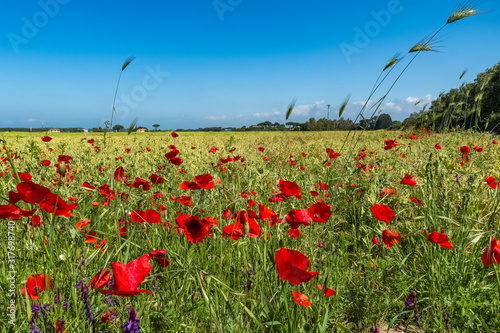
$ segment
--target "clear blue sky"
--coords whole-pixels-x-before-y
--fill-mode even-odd
[[[347,94],[353,93],[345,115],[351,117],[359,110],[359,102],[366,100],[372,85],[387,61],[397,52],[407,52],[416,42],[440,28],[459,3],[454,1],[404,0],[339,2],[335,1],[233,0],[184,1],[178,0],[131,1],[59,0],[24,1],[4,0],[0,6],[0,71],[0,126],[45,127],[99,127],[110,117],[115,87],[124,60],[133,54],[137,57],[123,73],[117,100],[118,115],[113,123],[128,126],[137,115],[140,124],[150,128],[157,122],[165,129],[252,125],[265,120],[284,123],[286,109],[293,97],[297,98],[297,108],[288,121],[304,122],[311,117],[326,117],[327,104],[331,104],[331,118],[337,118],[338,107]],[[420,54],[392,91],[382,109],[396,119],[402,120],[441,93],[457,86],[459,76],[465,68],[470,69],[462,81],[472,82],[476,75],[500,62],[500,3],[491,0],[482,2],[478,8],[489,12],[448,25],[438,36],[438,52]],[[414,106],[415,100],[423,100],[420,105]]]

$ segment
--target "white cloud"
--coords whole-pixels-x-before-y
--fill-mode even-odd
[[[415,103],[420,100],[420,99],[416,97],[410,97],[412,96],[406,98],[406,100],[407,103]]]

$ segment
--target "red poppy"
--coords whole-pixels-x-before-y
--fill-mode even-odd
[[[94,243],[98,241],[98,240],[96,237],[95,239],[96,233],[97,232],[93,231],[88,233],[85,235],[86,240],[85,238],[84,242],[87,243]]]
[[[500,264],[500,244],[499,246],[500,241],[494,237],[492,237],[490,245],[482,256],[481,258],[484,266],[492,266],[495,264]]]
[[[107,288],[110,280],[110,273],[109,269],[105,268],[104,269],[94,276],[91,281],[89,287],[91,289],[100,289],[104,287],[105,285]]]
[[[327,154],[329,154],[329,158],[334,159],[335,159],[340,156],[342,155],[339,153],[334,152],[333,149],[329,148],[326,149]]]
[[[171,159],[176,157],[179,152],[179,150],[175,149],[171,149],[171,151],[165,154],[165,157],[170,160]]]
[[[200,187],[207,190],[212,189],[214,186],[214,182],[211,180],[213,179],[211,175],[207,173],[208,174],[199,175],[195,176],[194,179],[198,185]]]
[[[498,184],[495,177],[486,177],[486,182],[488,186],[494,189],[498,188]]]
[[[298,291],[294,291],[296,292],[293,292],[293,296],[297,304],[306,307],[310,307],[312,302],[308,301],[308,296],[305,295]]]
[[[224,219],[229,219],[231,216],[231,212],[230,208],[226,208],[222,213],[221,218]]]
[[[150,183],[147,181],[143,179],[137,177],[134,182],[133,184],[128,185],[129,187],[140,188],[142,185],[142,190],[147,191],[151,189]]]
[[[183,190],[198,190],[202,188],[195,182],[194,182],[185,181],[181,183],[180,188]]]
[[[496,141],[497,140],[492,140],[492,144],[498,145],[500,143]]]
[[[383,230],[382,238],[383,238],[384,245],[387,249],[391,249],[394,245],[399,243],[402,235],[396,232],[392,231],[385,229],[387,230]]]
[[[85,189],[83,190],[90,191],[91,191],[95,189],[95,187],[93,187],[90,183],[86,182],[84,182],[81,187]]]
[[[389,187],[382,190],[379,195],[382,198],[391,197],[396,195],[397,193],[397,189],[394,187]]]
[[[92,145],[95,143],[95,139],[91,139],[87,140],[88,143]]]
[[[170,261],[167,258],[166,251],[164,250],[155,250],[150,252],[151,256],[154,257],[155,261],[162,267],[166,267],[170,265]]]
[[[440,144],[441,143],[437,143],[434,147],[435,147],[435,149],[441,150],[442,148]]]
[[[258,147],[258,149],[261,153],[262,152],[266,149],[262,147]]]
[[[101,317],[100,321],[103,323],[107,323],[111,321],[116,318],[117,318],[115,311],[112,309],[108,309],[105,314]]]
[[[279,180],[279,184],[278,186],[281,192],[281,194],[285,196],[285,197],[289,197],[294,196],[300,199],[302,198],[301,194],[301,190],[299,186],[294,182],[290,181],[286,181],[282,179]]]
[[[301,231],[298,229],[290,229],[289,232],[289,236],[292,238],[296,238],[300,236],[301,235]]]
[[[46,167],[50,166],[51,163],[50,160],[42,160],[41,163],[41,165]]]
[[[51,137],[47,136],[43,137],[40,139],[44,142],[49,142],[53,139]]]
[[[78,223],[77,221],[76,228],[80,230],[81,229],[84,227],[88,226],[91,222],[92,221],[87,218],[84,218],[84,220],[80,220]]]
[[[325,296],[326,297],[330,297],[337,294],[338,293],[334,290],[327,287],[326,287],[324,292]]]
[[[187,240],[193,244],[197,244],[203,240],[209,233],[212,224],[209,219],[204,218],[200,220],[199,217],[186,214],[182,214],[176,217],[176,221],[177,225],[176,229],[177,229],[179,233],[182,229],[185,233]]]
[[[43,225],[43,221],[42,223],[41,219],[39,215],[35,215],[31,218],[30,223],[30,225],[34,226],[32,227],[37,227]]]
[[[194,204],[190,196],[182,196],[178,197],[172,197],[169,199],[176,201],[177,201],[182,205],[187,206],[191,206]]]
[[[174,138],[178,137],[178,134],[174,132],[173,133],[172,131],[171,136]]]
[[[126,236],[128,233],[128,231],[126,227],[123,226],[119,228],[119,235],[122,237]]]
[[[156,185],[164,183],[164,181],[163,177],[156,174],[152,174],[149,178],[152,184]]]
[[[464,161],[467,163],[468,163],[468,156],[470,153],[470,147],[464,146],[463,145],[460,149],[460,150],[462,154],[462,165]]]
[[[137,289],[152,269],[152,265],[148,261],[153,257],[148,253],[126,264],[112,261],[111,266],[113,273],[113,284],[110,289],[104,290],[99,288],[99,292],[103,294],[113,294],[113,295],[129,297],[143,292],[148,293],[153,296],[153,295],[149,290],[143,289]]]
[[[384,149],[387,150],[389,150],[398,146],[399,145],[396,140],[385,140],[384,142],[386,146],[385,147]]]
[[[275,256],[275,260],[277,268],[278,273],[282,281],[287,281],[293,285],[297,285],[301,283],[305,283],[309,281],[320,272],[314,272],[308,271],[309,267],[309,259],[305,255],[298,251],[289,249],[282,248],[278,250]]]
[[[34,183],[30,181],[22,182],[16,185],[17,193],[10,191],[8,197],[9,195],[9,201],[14,204],[21,200],[28,203],[35,204],[39,204],[47,195],[51,195],[53,193],[49,189],[40,185]]]
[[[474,149],[474,150],[479,153],[483,151],[483,148],[479,146],[476,146],[472,148]]]
[[[453,246],[449,241],[449,239],[447,235],[443,233],[439,233],[434,231],[427,235],[428,240],[432,243],[434,243],[439,244],[442,248],[446,249],[450,249],[454,247]]]
[[[214,154],[216,154],[217,150],[220,150],[216,147],[214,145],[211,149],[210,147],[210,151]]]
[[[124,168],[121,166],[117,168],[114,173],[114,180],[117,181],[121,181],[124,175]]]
[[[286,217],[286,221],[290,226],[293,229],[297,229],[302,224],[306,226],[310,226],[310,221],[312,220],[308,213],[309,212],[305,209],[297,209],[289,211]]]
[[[146,222],[155,223],[160,223],[161,221],[161,214],[155,210],[151,209],[147,209],[146,211],[136,210],[132,211],[131,216],[130,218],[132,222],[137,222],[142,223]]]
[[[51,278],[44,274],[37,275],[32,275],[28,277],[26,285],[21,288],[20,292],[24,295],[26,295],[26,290],[29,298],[33,300],[38,300],[39,292],[46,290],[51,289],[52,283]]]
[[[413,187],[417,184],[416,180],[411,177],[410,175],[405,173],[405,175],[403,179],[401,180],[400,184],[405,184],[410,186]]]
[[[326,223],[330,217],[332,213],[329,205],[325,203],[321,202],[320,202],[313,204],[308,210],[308,214],[312,219],[313,221],[322,223]]]
[[[375,237],[372,238],[372,243],[375,245],[379,245],[379,240]]]
[[[409,197],[410,200],[414,203],[415,203],[416,206],[423,206],[423,204],[419,198],[413,197]]]
[[[18,220],[21,218],[21,214],[20,209],[11,204],[7,204],[9,205],[0,205],[0,219],[9,219]]]
[[[387,226],[391,220],[395,218],[395,215],[391,208],[385,205],[381,204],[374,204],[371,208],[372,213],[377,220],[386,222]]]
[[[59,155],[58,160],[59,163],[64,163],[69,164],[71,162],[72,158],[71,156],[67,155]]]
[[[259,215],[261,220],[265,222],[278,215],[271,209],[262,204],[259,204]]]

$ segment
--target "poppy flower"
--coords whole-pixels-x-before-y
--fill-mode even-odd
[[[177,228],[178,232],[183,230],[189,242],[196,244],[200,242],[208,235],[211,228],[212,224],[209,219],[204,218],[200,220],[199,217],[186,214],[182,214],[176,217]]]
[[[88,182],[84,182],[81,187],[85,190],[87,191],[91,191],[95,189],[96,188],[89,183]]]
[[[208,190],[213,188],[215,184],[214,183],[212,180],[213,178],[210,174],[206,173],[208,174],[199,175],[195,176],[194,179],[200,188],[202,188]]]
[[[428,240],[432,243],[434,243],[439,244],[442,248],[446,249],[450,249],[454,247],[453,246],[449,241],[449,239],[447,235],[443,233],[439,233],[434,231],[427,235]]]
[[[22,182],[16,185],[17,193],[10,191],[8,195],[9,197],[9,201],[15,204],[21,200],[27,203],[35,204],[39,204],[45,197],[53,193],[47,188],[43,186],[34,183],[30,181],[25,181],[27,182]]]
[[[258,147],[258,149],[261,153],[262,152],[266,149],[263,147]]]
[[[279,184],[278,186],[281,192],[281,194],[285,196],[285,197],[289,197],[294,196],[300,199],[302,198],[301,194],[301,190],[299,186],[294,182],[290,181],[286,181],[282,179],[279,180]]]
[[[150,252],[151,255],[160,266],[164,268],[170,265],[170,261],[167,258],[166,251],[164,250],[155,250]]]
[[[130,218],[132,222],[137,222],[142,223],[146,222],[155,223],[160,223],[161,221],[161,214],[155,210],[151,209],[147,209],[146,211],[136,210],[135,210],[131,212],[131,216]]]
[[[483,148],[479,146],[476,146],[472,148],[474,149],[474,150],[479,153],[483,151]]]
[[[44,142],[49,142],[53,139],[51,137],[47,136],[43,137],[40,139]]]
[[[500,264],[500,244],[499,246],[500,241],[494,237],[492,237],[490,245],[482,256],[481,258],[484,266],[492,266],[495,264]]]
[[[486,177],[486,182],[488,186],[494,189],[498,188],[498,184],[495,178],[496,177]]]
[[[305,283],[309,281],[316,276],[320,272],[314,272],[308,271],[309,267],[309,259],[305,255],[298,251],[289,249],[282,248],[278,250],[275,256],[275,260],[277,268],[278,273],[282,281],[287,281],[293,285],[297,285],[301,283]]]
[[[156,185],[164,183],[164,181],[163,177],[156,174],[152,174],[149,178],[152,184]]]
[[[171,151],[165,154],[165,157],[170,160],[171,159],[176,157],[179,152],[179,150],[175,149],[171,149]]]
[[[9,205],[0,205],[0,219],[9,219],[18,220],[21,218],[21,214],[20,209],[11,204],[7,204]]]
[[[389,187],[382,190],[379,195],[382,198],[391,197],[396,195],[397,193],[397,189],[394,187]]]
[[[301,235],[301,231],[298,229],[290,229],[289,231],[289,235],[290,237],[295,239],[296,238],[300,236]]]
[[[329,158],[334,159],[335,159],[340,156],[342,155],[339,153],[334,152],[333,149],[329,148],[326,149],[327,154],[329,154]]]
[[[492,144],[498,145],[500,143],[496,141],[497,140],[492,140]]]
[[[121,181],[124,175],[124,168],[121,166],[117,168],[114,173],[114,180],[117,181]]]
[[[398,146],[399,145],[396,140],[385,140],[384,142],[386,146],[385,147],[384,149],[387,150],[389,150]]]
[[[327,287],[326,286],[324,293],[326,298],[327,297],[331,297],[332,295],[336,295],[337,293],[336,291]],[[321,290],[323,289],[323,286],[321,285],[317,285],[318,289]]]
[[[50,166],[51,163],[50,160],[42,160],[41,163],[41,165],[46,167]]]
[[[20,292],[25,296],[27,292],[29,298],[33,300],[38,300],[39,292],[46,290],[51,289],[52,283],[51,278],[44,274],[40,274],[38,275],[32,275],[28,277],[26,285],[21,288]]]
[[[211,149],[210,147],[210,151],[214,154],[216,154],[217,150],[220,150],[216,147],[214,145]]]
[[[174,138],[178,137],[178,134],[174,132],[171,132],[171,136]]]
[[[308,210],[308,214],[311,218],[313,221],[321,223],[326,223],[330,217],[332,213],[329,205],[325,203],[321,202],[320,202],[313,204]]]
[[[176,201],[177,201],[182,205],[187,206],[191,206],[194,204],[190,196],[182,196],[178,197],[172,197],[169,199]]]
[[[69,164],[71,162],[72,158],[71,156],[67,155],[59,155],[58,160],[59,163],[64,163]]]
[[[107,323],[117,318],[115,311],[112,309],[108,309],[105,314],[100,318],[101,323]]]
[[[94,243],[98,241],[98,240],[96,237],[95,239],[96,233],[97,232],[93,231],[88,233],[85,235],[86,240],[85,238],[84,242],[87,243]]]
[[[123,226],[119,228],[119,235],[122,237],[126,236],[128,233],[128,231],[126,227]]]
[[[396,232],[392,231],[385,229],[387,230],[383,230],[382,238],[383,238],[384,245],[387,249],[391,249],[394,245],[399,243],[402,235]]]
[[[259,215],[261,220],[265,222],[278,215],[273,211],[273,210],[262,204],[259,204]]]
[[[441,150],[442,148],[440,144],[441,143],[437,143],[434,147],[435,147],[435,149]]]
[[[468,156],[470,153],[470,147],[464,146],[463,145],[460,149],[460,150],[462,154],[462,165],[464,161],[467,163],[468,163]]]
[[[181,189],[184,190],[198,190],[202,188],[195,182],[183,181],[180,186]]]
[[[416,206],[423,206],[423,204],[419,198],[411,197],[409,197],[410,200],[414,203],[415,203]]]
[[[294,291],[296,292],[293,292],[293,296],[297,304],[305,307],[309,307],[311,306],[311,302],[307,300],[309,299],[308,296],[305,295],[298,291]]]
[[[133,184],[128,185],[129,187],[140,188],[142,185],[142,190],[145,191],[147,191],[151,189],[150,182],[143,179],[137,177],[134,182]]]
[[[105,268],[102,270],[97,274],[93,277],[89,285],[90,289],[99,289],[105,287],[103,286],[108,286],[110,279],[110,273],[109,269]]]
[[[30,223],[30,225],[34,226],[32,227],[37,227],[43,225],[43,221],[42,223],[41,219],[39,215],[35,215],[31,218]]]
[[[231,212],[230,208],[226,208],[222,213],[221,218],[224,219],[229,219],[231,216]]]
[[[305,209],[297,209],[289,211],[286,217],[286,221],[290,226],[293,229],[297,229],[302,224],[306,226],[310,226],[310,221],[312,220],[308,213],[309,212]]]
[[[152,255],[148,253],[126,264],[118,262],[111,262],[111,268],[113,272],[113,284],[110,289],[99,289],[98,291],[103,294],[111,294],[119,296],[129,297],[143,292],[148,293],[153,296],[153,295],[149,290],[143,289],[138,289],[139,285],[143,282],[152,269],[152,267],[149,261],[152,257]]]
[[[395,218],[395,215],[391,208],[385,205],[381,204],[374,204],[371,208],[372,213],[377,220],[386,222],[387,226],[391,220]]]
[[[411,177],[410,175],[405,173],[405,175],[403,179],[401,180],[400,184],[405,184],[410,186],[413,187],[417,184],[416,180]]]

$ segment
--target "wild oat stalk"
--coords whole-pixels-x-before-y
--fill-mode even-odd
[[[477,3],[465,2],[452,12],[447,21],[447,22],[432,35],[421,40],[410,49],[407,54],[416,53],[413,57],[401,72],[385,94],[383,96],[372,108],[376,106],[372,116],[373,117],[380,107],[387,96],[398,81],[417,56],[422,52],[428,52],[435,51],[435,43],[434,39],[445,26],[451,23],[461,20],[465,18],[483,13],[476,10]],[[359,117],[364,111],[371,97],[378,89],[390,72],[377,85],[378,79],[369,97],[360,111],[355,121],[356,122]],[[365,128],[353,145],[354,136],[344,160],[343,168],[344,170],[349,158],[349,156],[364,132]],[[391,66],[391,71],[399,61],[395,57],[384,67],[384,71]],[[340,150],[340,153],[345,145],[350,133],[350,130]]]
[[[121,78],[123,72],[128,66],[135,58],[135,56],[129,56],[125,61],[122,66],[119,77],[117,83],[114,96],[112,111],[111,120],[105,122],[104,137],[104,146],[106,146],[106,134],[109,128],[112,128],[113,118],[114,118],[114,114],[117,114],[116,108],[115,106],[117,94],[118,89]]]

